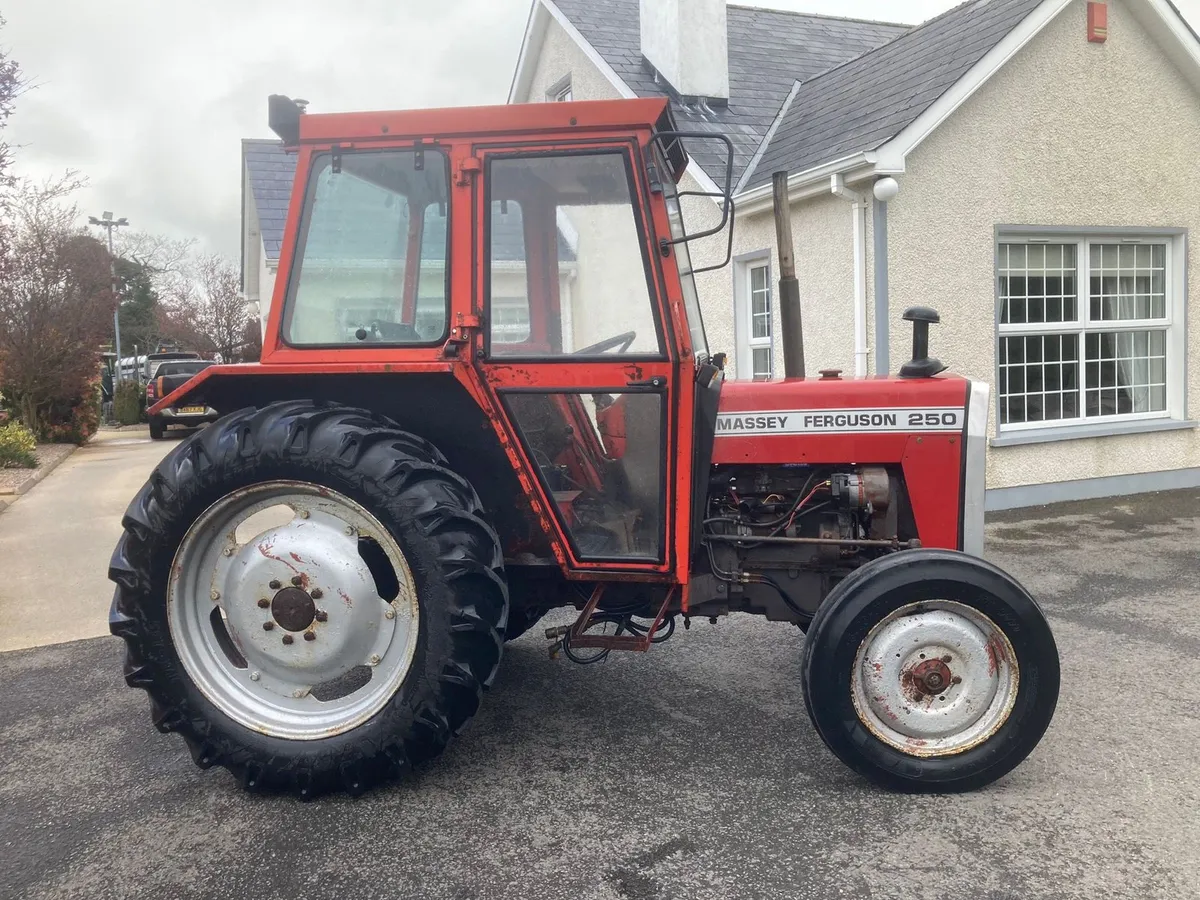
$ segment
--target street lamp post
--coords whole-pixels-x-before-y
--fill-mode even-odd
[[[115,344],[114,348],[116,356],[113,383],[114,389],[121,380],[121,349],[120,342],[119,309],[120,302],[118,294],[117,278],[115,266],[115,258],[113,254],[113,232],[116,228],[129,225],[127,219],[123,217],[114,221],[112,211],[104,211],[101,219],[89,216],[89,224],[104,228],[107,232],[108,249],[110,257],[110,268],[111,288],[116,304],[114,312],[114,326]]]

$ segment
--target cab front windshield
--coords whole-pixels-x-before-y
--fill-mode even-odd
[[[284,338],[289,344],[303,346],[360,345],[366,344],[413,345],[441,343],[447,335],[448,180],[446,159],[440,152],[427,149],[359,152],[315,155],[308,183],[299,240],[284,312]]]

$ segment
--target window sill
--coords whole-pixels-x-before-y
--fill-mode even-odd
[[[1104,422],[1092,424],[1041,428],[1003,433],[989,441],[991,447],[1001,447],[1120,435],[1194,429],[1200,426],[1196,421],[1171,419],[1153,419],[1121,422]]]

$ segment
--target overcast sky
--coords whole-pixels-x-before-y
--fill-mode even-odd
[[[79,199],[83,212],[97,215],[106,208],[140,229],[199,239],[208,247],[235,256],[240,236],[239,138],[272,136],[266,126],[266,96],[274,91],[309,99],[312,111],[403,108],[505,102],[531,0],[102,0],[0,0],[0,14],[7,20],[0,41],[38,86],[20,98],[5,139],[18,146],[16,173],[40,178],[72,167],[91,180]],[[915,23],[952,7],[958,0],[756,0],[752,5]],[[1200,0],[1182,0],[1188,10],[1200,9]]]

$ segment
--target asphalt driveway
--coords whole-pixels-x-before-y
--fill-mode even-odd
[[[993,516],[989,554],[1026,582],[1045,603],[1063,654],[1063,690],[1057,717],[1043,743],[1023,765],[991,788],[967,796],[913,798],[882,793],[845,769],[824,749],[803,713],[798,668],[801,634],[745,616],[697,626],[643,657],[618,656],[591,668],[549,659],[538,629],[511,646],[500,677],[471,729],[416,779],[352,800],[340,798],[307,803],[244,795],[222,770],[196,770],[178,737],[158,735],[149,724],[146,697],[120,682],[120,642],[106,637],[0,654],[0,897],[345,898],[928,898],[1200,898],[1200,667],[1200,617],[1195,586],[1200,576],[1200,490]],[[0,538],[0,563],[8,572],[25,565]],[[51,614],[59,599],[45,594],[36,599]],[[82,597],[100,611],[110,595]],[[74,565],[103,566],[89,556]]]

